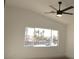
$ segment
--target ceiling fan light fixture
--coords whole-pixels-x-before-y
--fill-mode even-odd
[[[57,14],[57,17],[62,17],[62,14]]]

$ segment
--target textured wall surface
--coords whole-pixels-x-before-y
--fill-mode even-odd
[[[66,26],[57,22],[56,22],[51,19],[47,18],[43,16],[33,12],[29,10],[25,10],[18,8],[6,8],[5,11],[5,41],[4,39],[5,43],[5,59],[23,59],[34,58],[49,57],[60,57],[65,55],[65,51],[64,46],[65,48],[66,33]],[[25,48],[24,45],[24,41],[25,27],[26,27],[28,26],[32,26],[30,27],[35,26],[46,28],[50,28],[52,27],[54,29],[59,31],[59,42],[60,42],[58,47],[43,48],[32,48],[34,47],[29,48]]]

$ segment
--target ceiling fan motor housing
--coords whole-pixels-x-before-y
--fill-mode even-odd
[[[61,14],[62,16],[62,11],[57,11],[57,14]]]

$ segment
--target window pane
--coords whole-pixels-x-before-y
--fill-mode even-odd
[[[24,46],[26,46],[27,48],[27,46],[40,47],[44,47],[57,46],[58,44],[58,31],[57,30],[47,29],[39,28],[35,28],[27,27],[25,30],[25,35]]]

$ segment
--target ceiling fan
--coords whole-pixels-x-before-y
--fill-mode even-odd
[[[61,17],[63,13],[64,14],[73,15],[73,13],[64,12],[75,7],[71,6],[70,6],[62,10],[60,9],[62,2],[60,1],[58,2],[59,6],[59,9],[58,10],[54,7],[51,5],[49,5],[51,8],[55,10],[56,11],[45,12],[48,13],[56,13],[58,17]]]

